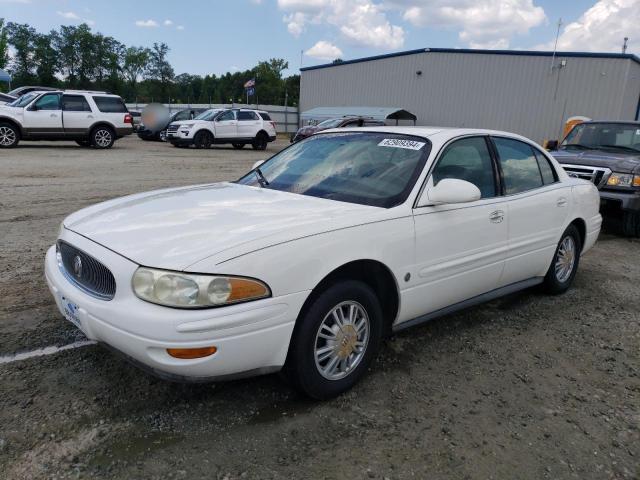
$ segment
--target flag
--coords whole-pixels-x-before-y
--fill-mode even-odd
[[[255,79],[251,79],[244,83],[244,88],[247,89],[251,88],[255,86]]]

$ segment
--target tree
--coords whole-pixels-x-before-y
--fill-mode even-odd
[[[59,41],[58,34],[55,30],[51,30],[48,34],[37,34],[34,43],[33,57],[36,64],[36,73],[38,80],[38,84],[44,86],[53,86],[57,84],[56,74],[58,73],[59,69],[58,53],[55,47]]]
[[[124,51],[123,68],[123,73],[125,78],[134,90],[138,81],[146,70],[148,66],[150,58],[150,51],[148,48],[138,47],[129,47]]]
[[[149,61],[146,72],[147,76],[156,86],[155,91],[158,95],[158,98],[165,102],[168,98],[168,94],[170,91],[170,84],[174,77],[174,71],[166,57],[170,49],[165,43],[154,43],[150,52]]]
[[[5,24],[4,18],[0,18],[0,68],[4,69],[8,62],[9,57],[8,54],[8,33]]]
[[[32,54],[37,36],[35,29],[27,24],[20,24],[9,22],[6,27],[8,36],[8,43],[15,49],[15,55],[11,62],[11,71],[13,74],[13,79],[16,84],[23,84],[32,82],[35,76],[36,63]]]

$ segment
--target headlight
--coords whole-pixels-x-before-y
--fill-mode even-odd
[[[188,124],[182,124],[181,123],[180,128],[189,129],[190,129],[195,125],[192,123]]]
[[[607,185],[610,186],[628,187],[635,186],[640,186],[640,176],[635,176],[632,174],[621,173],[613,172],[610,176],[607,181]]]
[[[268,286],[258,280],[241,277],[194,274],[166,271],[141,267],[133,274],[132,285],[134,292],[140,299],[161,305],[180,308],[208,308],[244,302],[269,297],[271,292]]]

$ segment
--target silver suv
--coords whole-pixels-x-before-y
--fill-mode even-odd
[[[0,148],[11,148],[17,146],[20,140],[73,140],[82,146],[91,146],[102,149],[109,148],[114,144],[115,140],[133,132],[133,120],[123,101],[119,96],[101,92],[79,91],[68,90],[64,91],[35,91],[28,93],[5,105],[0,105]]]

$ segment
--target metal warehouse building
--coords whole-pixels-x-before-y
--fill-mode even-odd
[[[595,119],[628,120],[638,119],[640,106],[640,59],[634,55],[566,52],[551,52],[451,49],[422,49],[303,68],[301,74],[300,111],[304,112],[316,107],[397,107],[406,109],[417,116],[417,124],[498,129],[520,133],[539,142],[560,136],[565,120],[570,116],[581,115]]]

